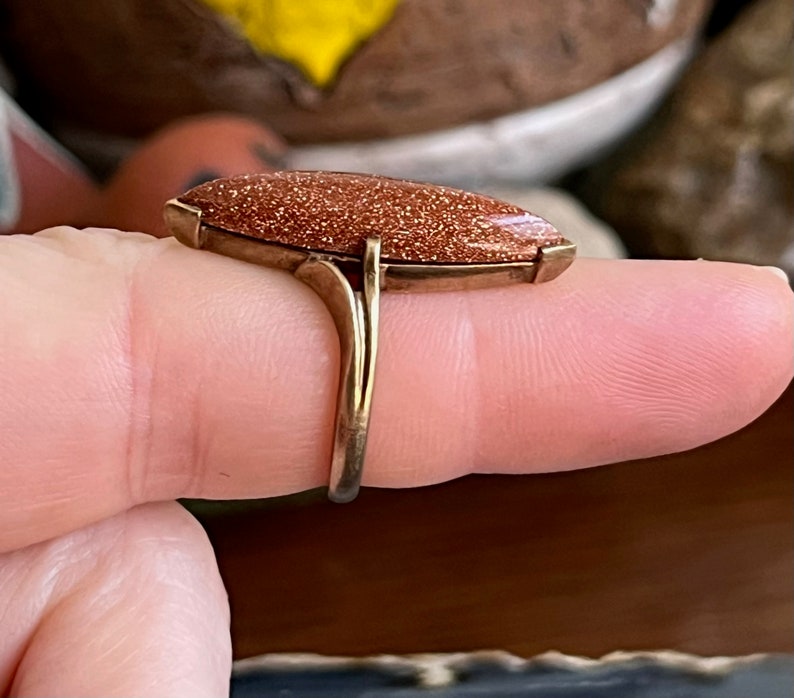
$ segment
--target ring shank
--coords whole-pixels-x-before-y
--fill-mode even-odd
[[[334,320],[340,341],[340,376],[328,497],[334,502],[345,503],[354,500],[360,488],[367,442],[378,340],[381,274],[380,257],[380,238],[372,237],[367,240],[362,265],[362,290],[354,291],[349,281],[332,261],[311,255],[296,271],[295,276],[309,285],[325,302]]]

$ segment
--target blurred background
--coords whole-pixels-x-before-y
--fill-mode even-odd
[[[722,259],[775,265],[794,273],[794,178],[792,122],[792,7],[788,0],[618,0],[614,2],[511,0],[302,0],[214,0],[113,1],[0,0],[0,85],[6,91],[0,103],[0,232],[31,231],[63,222],[114,226],[162,235],[161,202],[204,180],[232,174],[278,168],[368,172],[487,191],[544,214],[580,244],[583,255]]]
[[[32,232],[56,224],[112,226],[162,236],[161,203],[202,181],[238,173],[286,168],[369,172],[482,190],[542,214],[580,245],[583,256],[719,259],[778,266],[794,274],[794,181],[792,115],[792,7],[789,0],[368,0],[329,2],[322,0],[106,0],[0,0],[0,233]],[[766,416],[741,433],[692,453],[582,472],[521,478],[477,477],[413,492],[366,491],[351,508],[327,504],[320,493],[244,505],[193,504],[216,545],[234,610],[233,637],[237,657],[284,650],[356,655],[502,648],[526,656],[552,648],[593,657],[615,649],[673,648],[707,655],[793,650],[794,626],[791,391]]]

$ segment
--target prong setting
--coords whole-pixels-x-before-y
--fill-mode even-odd
[[[206,240],[206,231],[201,224],[202,210],[174,198],[165,203],[163,215],[168,229],[176,239],[187,246],[199,249],[203,248]]]
[[[534,283],[542,283],[550,281],[556,278],[571,265],[575,258],[576,252],[576,245],[566,240],[560,244],[541,248],[539,252],[539,259],[537,263],[537,272],[533,280]]]
[[[169,230],[183,244],[254,264],[289,271],[320,295],[334,321],[340,341],[340,372],[329,483],[329,499],[348,503],[357,496],[363,471],[378,345],[380,292],[385,291],[457,291],[553,280],[573,262],[576,248],[545,220],[504,202],[449,188],[361,175],[326,173],[289,172],[243,176],[204,184],[165,204],[164,216]]]

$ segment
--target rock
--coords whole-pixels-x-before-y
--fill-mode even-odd
[[[639,123],[645,121],[675,82],[694,52],[695,38],[675,42],[638,64],[603,82],[557,101],[489,120],[421,134],[356,142],[297,145],[290,150],[287,163],[295,169],[317,169],[376,173],[394,177],[436,182],[469,189],[499,182],[526,185],[550,182],[569,172],[592,162]]]
[[[232,111],[263,119],[291,143],[370,140],[431,131],[490,119],[550,103],[600,83],[636,65],[677,40],[697,33],[711,0],[625,0],[595,3],[585,0],[534,1],[530,0],[400,0],[385,23],[369,40],[353,46],[330,84],[318,86],[297,64],[257,50],[249,25],[254,14],[279,13],[281,32],[291,28],[297,42],[301,37],[302,23],[310,25],[307,2],[292,3],[292,21],[284,23],[289,3],[240,0],[234,4],[217,0],[109,0],[100,4],[89,0],[4,0],[0,42],[6,61],[24,83],[27,109],[60,128],[87,128],[108,135],[141,137],[174,119],[209,111]],[[237,16],[230,18],[211,9],[215,7],[236,7]]]
[[[618,155],[590,172],[584,189],[585,198],[602,217],[616,228],[634,255],[718,259],[779,266],[794,274],[794,139],[791,126],[794,109],[791,56],[792,10],[790,0],[761,0],[753,4],[697,58],[654,124]]]
[[[548,220],[562,235],[577,244],[577,257],[618,259],[626,257],[626,251],[615,231],[602,221],[596,218],[585,206],[569,193],[560,189],[550,188],[525,189],[506,187],[485,189],[486,193],[509,202],[534,213]]]

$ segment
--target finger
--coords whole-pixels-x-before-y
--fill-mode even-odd
[[[0,644],[0,687],[6,696],[227,696],[231,666],[228,605],[211,548],[201,527],[177,503],[143,506],[63,537],[0,556],[0,612],[4,630]]]
[[[0,287],[4,288],[0,420],[0,546],[42,539],[145,501],[186,496],[229,498],[276,495],[327,483],[338,369],[338,339],[322,300],[290,275],[183,248],[173,241],[96,231],[53,230],[34,237],[0,239]],[[412,486],[443,480],[472,471],[532,472],[585,466],[685,449],[722,436],[755,418],[780,394],[791,376],[791,292],[785,283],[767,270],[733,264],[579,260],[560,279],[548,284],[456,293],[383,294],[380,350],[365,485]]]

